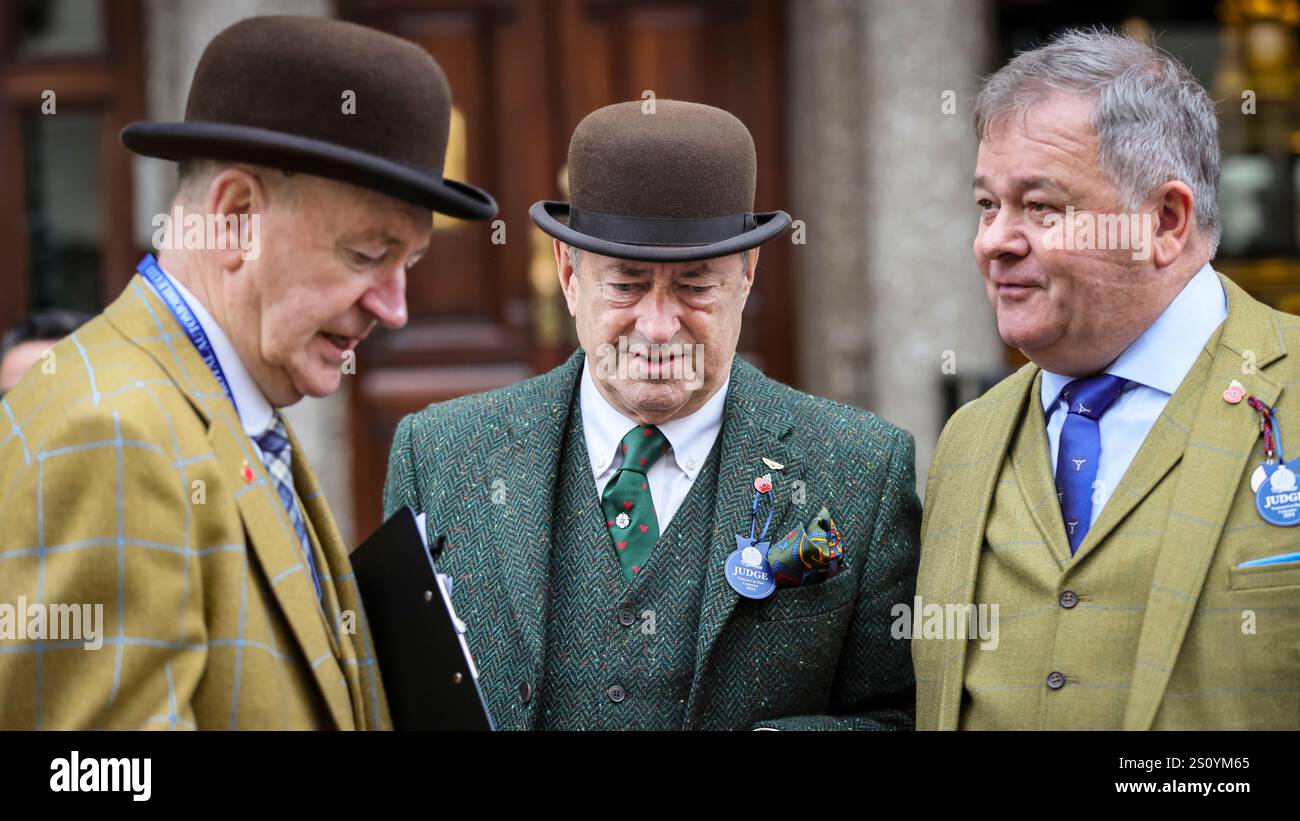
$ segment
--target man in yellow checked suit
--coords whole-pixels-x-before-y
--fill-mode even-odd
[[[382,682],[347,554],[306,458],[277,409],[336,389],[354,348],[378,322],[393,329],[406,323],[405,277],[430,241],[432,211],[481,220],[497,211],[490,195],[441,176],[451,105],[445,76],[418,46],[350,23],[269,16],[239,22],[213,39],[195,72],[184,123],[134,123],[121,137],[134,152],[182,162],[175,208],[204,219],[224,215],[202,249],[181,242],[181,224],[106,311],[61,343],[0,404],[0,728],[378,729],[390,726]],[[345,89],[356,93],[356,114],[342,114],[338,100]]]
[[[1075,31],[1014,59],[988,81],[975,106],[980,141],[973,198],[981,214],[974,248],[1004,341],[1024,352],[1032,363],[956,413],[940,439],[927,486],[918,592],[922,613],[975,603],[998,609],[996,641],[914,633],[913,654],[918,690],[918,729],[1300,729],[1300,530],[1300,503],[1280,490],[1294,486],[1297,461],[1283,468],[1275,431],[1261,437],[1261,422],[1275,414],[1286,449],[1300,447],[1300,319],[1267,308],[1211,267],[1220,232],[1218,124],[1214,105],[1195,78],[1172,58],[1140,42],[1104,33]]]

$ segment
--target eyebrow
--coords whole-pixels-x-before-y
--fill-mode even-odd
[[[650,271],[646,268],[630,261],[618,260],[611,264],[612,271],[626,276],[637,277],[650,275]],[[688,278],[693,278],[712,273],[712,260],[707,260],[679,273],[677,277]]]
[[[1011,183],[1012,190],[1021,191],[1037,189],[1052,190],[1068,196],[1070,192],[1063,185],[1048,177],[1036,176],[1038,177],[1026,177],[1012,178]],[[989,180],[981,175],[975,175],[972,187],[990,189]]]
[[[389,248],[395,247],[400,248],[405,244],[403,240],[386,233],[381,230],[371,230],[343,236],[339,241],[343,244],[350,244],[377,239]],[[426,242],[422,247],[412,252],[421,256],[425,254],[431,246],[431,242]]]

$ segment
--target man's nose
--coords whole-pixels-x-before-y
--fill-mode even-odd
[[[977,232],[974,244],[974,251],[977,259],[992,260],[1005,255],[1021,257],[1029,253],[1030,247],[1021,225],[1010,211],[1004,208],[999,211],[990,222],[982,223]]]
[[[668,288],[652,288],[645,298],[641,299],[637,306],[636,326],[639,333],[652,343],[668,343],[674,338],[681,326],[679,311],[680,305],[676,297]]]
[[[404,265],[398,264],[370,289],[362,297],[360,305],[380,323],[390,329],[399,329],[407,323],[408,317],[405,295],[406,269]]]

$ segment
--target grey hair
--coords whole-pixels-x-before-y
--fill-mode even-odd
[[[566,245],[572,269],[575,272],[579,271],[581,254],[581,250],[572,245]],[[751,249],[745,249],[739,253],[742,265],[742,273],[747,272],[750,265],[751,257]]]
[[[974,127],[980,141],[1009,114],[1020,113],[1060,91],[1092,98],[1092,123],[1098,135],[1100,169],[1119,191],[1125,208],[1135,211],[1149,194],[1167,181],[1180,180],[1192,190],[1196,223],[1208,239],[1211,259],[1215,255],[1221,234],[1218,200],[1221,171],[1217,111],[1205,88],[1185,66],[1168,53],[1152,45],[1102,29],[1068,29],[1038,48],[1021,53],[986,80],[975,102]]]
[[[196,206],[201,204],[213,179],[227,168],[242,166],[253,169],[257,172],[264,185],[273,186],[278,190],[292,194],[296,189],[294,185],[285,183],[296,176],[296,172],[242,163],[204,158],[187,158],[178,162],[176,171],[177,181],[174,201],[186,203]]]

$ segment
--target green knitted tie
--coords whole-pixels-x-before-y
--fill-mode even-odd
[[[622,438],[622,465],[606,486],[601,500],[607,523],[625,579],[630,582],[644,565],[659,536],[659,528],[646,473],[653,464],[668,451],[667,438],[655,426],[637,426]]]

